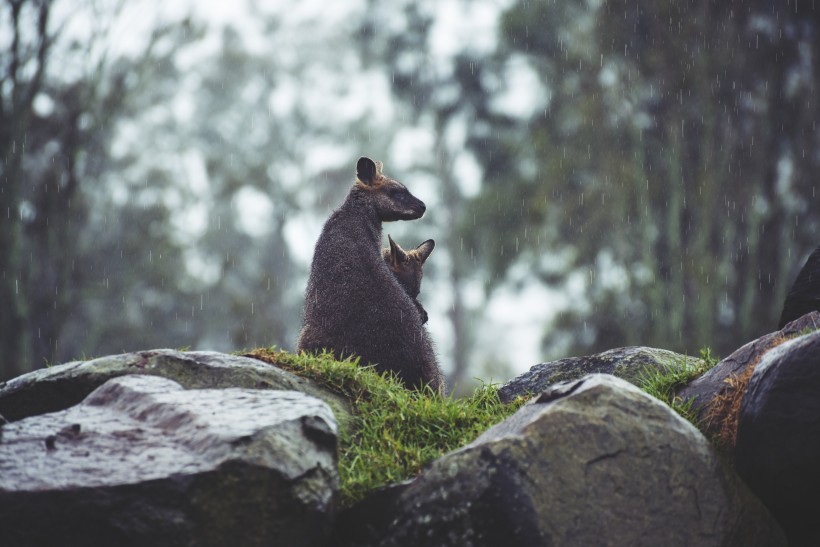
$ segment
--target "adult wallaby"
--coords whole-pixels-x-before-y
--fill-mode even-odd
[[[344,201],[329,217],[316,244],[305,296],[304,320],[297,344],[297,351],[315,352],[325,348],[339,358],[357,354],[362,362],[374,365],[378,371],[392,371],[409,387],[429,386],[442,393],[444,384],[430,339],[422,324],[422,317],[412,300],[396,279],[383,259],[381,251],[382,222],[419,219],[425,212],[425,204],[412,195],[404,185],[384,175],[381,164],[363,156],[357,161],[355,182]]]
[[[423,272],[423,265],[435,247],[434,239],[427,240],[414,249],[406,251],[388,235],[389,247],[382,249],[382,257],[401,286],[413,301],[422,317],[422,325],[428,321],[428,316],[426,311],[418,300]]]

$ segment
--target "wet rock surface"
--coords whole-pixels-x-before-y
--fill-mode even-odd
[[[488,430],[472,443],[435,461],[421,476],[408,485],[383,494],[377,504],[391,513],[356,539],[358,544],[375,545],[668,545],[785,545],[783,533],[764,507],[718,458],[706,439],[695,428],[664,405],[623,380],[607,375],[590,375],[581,380],[560,385],[533,399],[511,418]]]
[[[0,545],[60,545],[69,537],[73,545],[546,545],[782,545],[786,541],[776,516],[795,546],[820,544],[811,504],[801,505],[820,485],[813,465],[820,457],[817,361],[820,343],[812,329],[820,325],[820,314],[815,312],[738,350],[707,375],[688,386],[703,401],[724,398],[723,386],[746,370],[749,379],[738,399],[738,447],[730,453],[754,493],[726,466],[703,435],[664,404],[615,376],[595,374],[573,381],[554,383],[560,378],[606,369],[637,383],[646,367],[682,366],[686,356],[651,348],[620,348],[599,354],[539,365],[501,389],[508,401],[519,394],[537,394],[515,415],[485,432],[476,441],[433,462],[414,480],[384,488],[337,515],[336,415],[348,419],[351,403],[315,384],[256,359],[210,352],[147,351],[70,363],[24,375],[0,385],[0,412],[14,420],[0,427]],[[329,404],[301,392],[318,394]]]
[[[812,312],[790,323],[780,330],[761,337],[746,344],[721,361],[714,367],[682,389],[676,394],[683,400],[694,399],[692,408],[696,412],[700,429],[709,438],[715,439],[721,448],[730,456],[734,446],[741,402],[746,392],[749,380],[756,366],[768,351],[804,330],[820,328],[820,313]]]
[[[598,373],[611,374],[638,386],[643,370],[647,368],[662,368],[668,366],[679,366],[685,362],[690,366],[696,366],[700,359],[685,356],[668,350],[637,346],[612,349],[601,353],[587,356],[565,358],[560,360],[535,365],[528,371],[511,380],[500,388],[499,395],[502,401],[509,402],[520,396],[528,396],[537,395],[552,385],[561,382],[579,379],[587,374]]]
[[[791,545],[820,546],[820,523],[815,500],[820,489],[820,365],[820,331],[814,331],[784,343],[767,353],[754,370],[741,406],[734,455],[737,472],[768,507],[779,521],[788,535]]]
[[[86,361],[77,361],[37,370],[0,384],[0,415],[10,421],[64,409],[77,404],[95,389],[110,379],[126,375],[154,375],[174,380],[187,389],[220,388],[240,388],[300,391],[324,400],[330,405],[340,422],[344,424],[351,407],[345,399],[313,382],[252,358],[215,352],[199,351],[185,352],[167,349],[158,349],[103,357]]]
[[[297,392],[237,389],[185,390],[173,381],[153,376],[131,375],[109,381],[89,395],[81,404],[61,411],[5,424],[0,432],[0,545],[62,545],[69,541],[73,545],[317,545],[327,540],[335,514],[338,480],[336,465],[336,422],[330,407],[320,400]]]

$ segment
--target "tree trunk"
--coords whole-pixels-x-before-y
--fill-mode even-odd
[[[459,233],[455,228],[459,225],[464,205],[452,168],[452,161],[450,153],[445,142],[444,133],[446,126],[446,120],[438,119],[435,144],[436,150],[435,170],[442,189],[443,210],[448,215],[443,232],[445,245],[449,252],[451,259],[450,270],[448,278],[452,300],[452,306],[449,312],[453,338],[452,356],[453,362],[448,381],[448,391],[457,393],[463,390],[470,359],[469,329],[465,322],[466,311],[462,293],[466,259],[461,243]]]

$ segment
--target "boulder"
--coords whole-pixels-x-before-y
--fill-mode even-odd
[[[498,545],[707,545],[768,546],[786,544],[781,530],[762,504],[720,460],[701,433],[664,404],[625,381],[609,375],[590,375],[580,380],[557,385],[533,399],[509,419],[489,429],[470,444],[435,461],[415,481],[380,496],[380,517],[355,539],[355,543],[365,545],[493,546]]]
[[[756,366],[766,352],[806,329],[814,329],[820,327],[820,313],[812,312],[786,325],[782,330],[771,333],[746,344],[721,361],[714,367],[679,391],[676,395],[683,400],[694,399],[693,407],[699,427],[706,436],[715,440],[718,447],[727,455],[731,455],[735,443],[740,407],[750,378]]]
[[[531,396],[542,392],[550,386],[559,382],[578,379],[588,374],[601,373],[614,375],[638,386],[643,372],[647,368],[661,369],[685,363],[690,366],[697,366],[701,360],[666,350],[646,347],[623,347],[588,356],[566,358],[559,360],[535,365],[528,371],[507,382],[499,390],[499,397],[504,402],[510,402],[519,396]]]
[[[820,487],[820,367],[820,331],[814,331],[782,344],[768,352],[754,370],[741,406],[734,455],[736,470],[776,517],[789,537],[791,545],[820,546],[820,524],[816,500]]]
[[[810,255],[795,280],[785,299],[778,328],[782,328],[787,324],[812,311],[820,311],[820,245]]]
[[[112,378],[133,374],[161,376],[175,381],[187,389],[218,388],[238,388],[300,391],[322,399],[330,405],[342,426],[346,425],[351,406],[346,399],[316,383],[252,358],[214,352],[198,351],[183,352],[169,349],[159,349],[104,357],[86,361],[77,361],[37,370],[5,382],[0,382],[0,415],[9,421],[60,410],[76,405],[95,389]]]
[[[337,426],[331,409],[321,400],[298,392],[237,389],[185,390],[175,382],[158,377],[132,375],[108,381],[78,405],[62,411],[28,418],[2,426],[0,444],[0,545],[82,545],[86,546],[137,545],[318,545],[327,542],[337,499],[336,440]]]

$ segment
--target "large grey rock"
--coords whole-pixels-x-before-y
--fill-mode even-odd
[[[814,331],[782,344],[768,352],[754,370],[741,406],[734,455],[737,472],[768,507],[780,522],[789,537],[791,545],[820,546],[817,496],[820,491],[820,331]]]
[[[714,367],[682,389],[676,395],[684,400],[694,399],[692,407],[696,414],[698,426],[707,437],[715,439],[721,449],[730,456],[734,446],[741,401],[745,394],[749,378],[761,359],[768,351],[804,330],[820,328],[820,313],[812,312],[790,323],[780,330],[768,334],[746,344],[721,361]]]
[[[103,357],[87,361],[77,361],[37,370],[0,384],[0,415],[10,421],[64,409],[77,404],[96,388],[112,378],[133,374],[161,376],[175,381],[187,389],[218,388],[238,388],[300,391],[322,399],[330,405],[342,425],[346,424],[350,409],[349,402],[337,394],[322,387],[316,383],[252,358],[206,351],[184,352],[167,349],[158,349]]]
[[[170,380],[148,376],[129,376],[108,381],[77,406],[58,412],[29,418],[2,426],[0,445],[0,545],[320,545],[327,540],[334,514],[338,485],[336,465],[336,423],[329,407],[321,400],[296,392],[233,389],[215,390],[185,390]]]
[[[539,394],[553,384],[565,381],[575,380],[592,373],[601,373],[614,375],[638,386],[645,368],[663,369],[672,366],[698,366],[701,360],[666,350],[646,347],[633,346],[613,349],[601,353],[587,356],[565,358],[560,360],[535,365],[528,371],[507,382],[499,390],[499,397],[504,402],[510,402],[519,396],[529,396]]]
[[[782,532],[763,506],[717,457],[706,439],[695,428],[663,404],[627,382],[609,375],[591,375],[581,380],[555,386],[520,409],[513,417],[487,431],[472,443],[435,461],[417,480],[378,501],[386,515],[369,532],[369,537],[356,537],[357,544],[458,546],[541,545],[707,546],[712,545],[760,546],[785,545]]]

